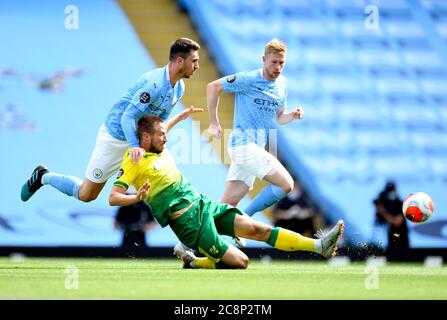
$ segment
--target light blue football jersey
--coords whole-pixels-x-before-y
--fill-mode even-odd
[[[233,129],[230,135],[228,143],[230,147],[245,145],[249,143],[255,143],[260,146],[264,147],[266,145],[269,131],[272,127],[272,121],[279,110],[287,108],[287,81],[281,74],[275,81],[269,81],[262,76],[262,68],[247,72],[242,72],[222,78],[221,81],[225,92],[235,92],[235,105],[233,125]]]
[[[145,115],[154,115],[166,120],[177,102],[181,99],[185,91],[185,86],[183,80],[179,80],[173,88],[170,82],[168,64],[165,67],[156,69],[152,71],[143,74],[134,85],[129,88],[127,93],[112,107],[107,117],[105,124],[107,130],[111,135],[117,139],[124,141],[126,140],[122,127],[121,122],[122,115],[130,105],[135,106],[139,111],[136,117],[135,122]]]

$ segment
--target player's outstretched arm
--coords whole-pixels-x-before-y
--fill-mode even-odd
[[[203,112],[205,110],[202,108],[196,108],[192,106],[187,108],[186,109],[179,113],[168,121],[166,125],[166,130],[167,132],[170,130],[177,124],[181,121],[185,120],[186,119],[193,113],[199,112]]]
[[[112,189],[109,196],[109,204],[112,206],[125,206],[134,204],[143,200],[149,193],[150,184],[147,180],[139,189],[136,195],[131,195],[125,194],[126,188],[119,186],[115,185]]]
[[[134,163],[138,163],[140,159],[144,156],[145,150],[139,146],[139,140],[136,131],[136,120],[134,119],[138,119],[141,115],[141,111],[136,107],[132,105],[129,105],[123,114],[121,120],[122,129],[131,150],[129,155]]]
[[[218,107],[219,99],[220,95],[223,90],[223,87],[221,83],[221,78],[212,82],[207,85],[207,105],[209,114],[210,124],[208,130],[208,134],[220,139],[222,131],[222,129],[220,125],[217,110],[218,112]]]
[[[302,119],[304,116],[304,110],[300,107],[299,107],[294,110],[290,112],[288,112],[284,109],[279,110],[276,115],[276,119],[277,121],[280,125],[284,125],[289,123],[294,120],[298,119]]]

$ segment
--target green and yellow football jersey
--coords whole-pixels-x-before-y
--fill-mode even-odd
[[[160,154],[147,152],[137,165],[130,158],[128,149],[124,157],[116,180],[113,185],[121,186],[127,189],[132,183],[137,190],[148,180],[150,184],[149,192],[144,201],[150,205],[154,216],[163,228],[169,223],[172,213],[177,211],[187,206],[200,197],[199,193],[181,173],[176,166],[175,161],[166,147]]]

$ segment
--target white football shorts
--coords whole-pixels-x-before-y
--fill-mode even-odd
[[[127,141],[122,141],[115,138],[108,133],[104,124],[99,128],[95,146],[86,171],[85,176],[87,179],[95,183],[104,183],[113,175],[118,171],[125,153],[128,148],[128,144]]]
[[[258,145],[254,143],[248,143],[250,144],[233,147],[229,147],[228,150],[229,155],[232,161],[227,176],[227,181],[243,181],[251,190],[252,188],[256,177],[262,179],[274,168],[281,165],[279,161],[274,156]]]

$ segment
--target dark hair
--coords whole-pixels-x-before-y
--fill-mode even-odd
[[[148,116],[144,116],[138,121],[137,130],[137,134],[139,139],[141,140],[141,138],[144,132],[151,134],[154,132],[155,125],[158,123],[163,122],[163,121],[160,117],[151,115],[146,115]]]
[[[392,191],[396,191],[396,183],[394,181],[390,180],[388,180],[385,186],[385,187],[384,191],[388,192]]]
[[[185,59],[186,59],[190,52],[192,50],[196,51],[200,49],[200,45],[194,41],[190,39],[186,38],[179,38],[171,44],[169,58],[170,61],[174,61],[178,56],[180,56]]]

